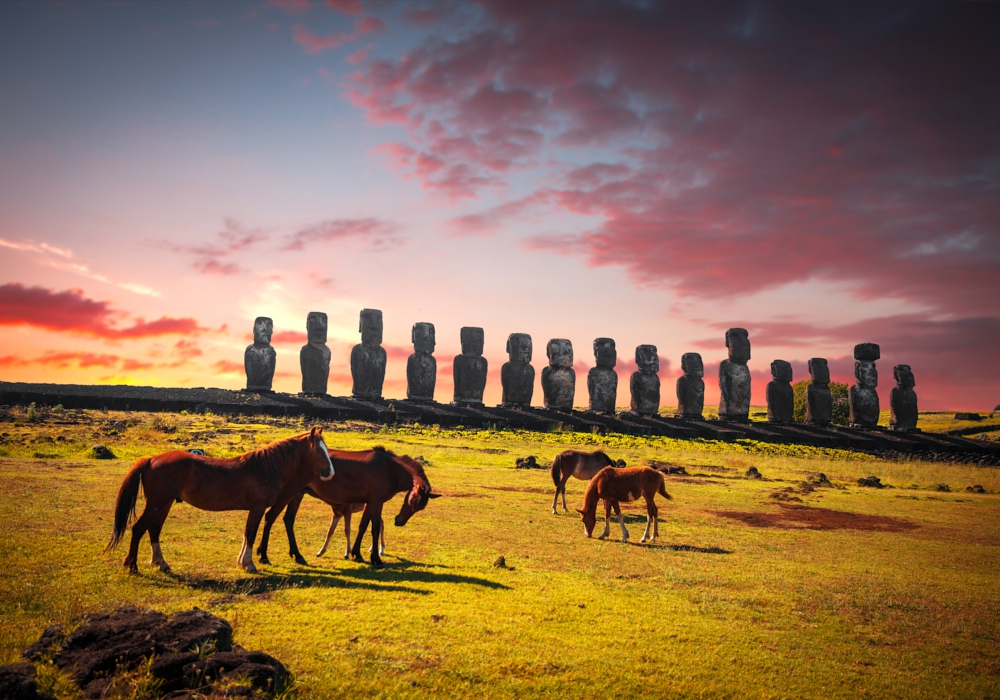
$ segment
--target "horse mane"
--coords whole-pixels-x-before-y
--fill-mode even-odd
[[[431,486],[420,462],[413,458],[407,455],[396,455],[387,451],[400,465],[404,467],[411,477],[412,481],[416,482],[418,479],[426,484],[429,491]]]
[[[270,443],[262,447],[249,451],[237,457],[238,463],[249,470],[256,472],[268,479],[278,479],[281,475],[281,465],[294,460],[296,452],[300,449],[299,444],[309,433],[304,433]]]

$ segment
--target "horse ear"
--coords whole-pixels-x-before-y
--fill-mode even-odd
[[[310,431],[310,438],[314,438],[316,435],[318,430],[318,426],[313,426]]]
[[[432,499],[441,497],[443,495],[439,493],[428,493],[428,498]]]
[[[581,514],[582,515],[586,515],[586,511],[581,509],[577,509],[577,512]]]

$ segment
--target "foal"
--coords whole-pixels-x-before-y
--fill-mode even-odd
[[[552,513],[556,514],[559,495],[562,494],[563,510],[568,511],[565,495],[566,484],[571,476],[583,480],[590,480],[602,469],[609,466],[622,468],[626,466],[625,460],[613,460],[602,451],[590,453],[568,450],[557,455],[554,459],[551,468],[551,476],[556,489],[552,505]]]
[[[668,500],[672,497],[666,492],[663,474],[649,467],[622,468],[618,469],[609,467],[602,470],[592,478],[585,493],[584,509],[578,509],[584,523],[586,537],[591,537],[596,521],[596,510],[598,499],[603,500],[605,505],[605,529],[598,539],[605,539],[610,531],[609,519],[612,508],[618,517],[622,530],[622,542],[628,541],[629,537],[619,506],[619,502],[630,502],[636,500],[641,496],[645,498],[647,509],[647,524],[645,532],[640,542],[655,541],[658,536],[658,509],[654,501],[657,492]]]
[[[345,521],[346,548],[344,556],[345,560],[350,558],[351,550],[351,522],[352,514],[362,512],[367,505],[363,503],[354,503],[346,505],[331,504],[332,516],[327,535],[322,547],[315,556],[320,557],[326,553],[331,539],[342,517]],[[385,530],[384,517],[381,521],[380,542],[378,553],[380,557],[385,555]],[[313,495],[308,489],[306,493]]]

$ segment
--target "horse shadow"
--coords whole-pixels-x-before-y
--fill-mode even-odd
[[[294,589],[324,588],[359,589],[378,591],[430,595],[432,591],[408,586],[388,585],[355,577],[342,578],[345,572],[311,567],[308,572],[278,573],[264,573],[249,578],[233,579],[224,579],[188,574],[179,574],[172,572],[161,574],[178,586],[197,591],[206,591],[231,596],[243,595],[248,596],[264,596],[281,590]]]
[[[640,544],[630,540],[630,544],[637,546],[647,547],[651,547],[659,549],[667,549],[679,552],[693,552],[707,554],[720,554],[725,555],[734,553],[731,550],[727,550],[719,547],[699,547],[694,545],[684,544],[674,544],[656,543]]]
[[[380,581],[401,581],[411,583],[422,583],[426,584],[443,583],[478,586],[495,590],[513,590],[510,586],[491,580],[467,575],[433,572],[425,569],[448,569],[444,565],[425,564],[402,558],[396,558],[396,562],[385,561],[386,566],[381,569],[374,569],[366,564],[354,568],[337,570],[336,574],[359,582]],[[387,586],[391,590],[405,590],[403,587]]]

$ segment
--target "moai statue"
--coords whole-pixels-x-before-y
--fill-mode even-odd
[[[676,416],[680,418],[701,420],[703,416],[704,395],[703,362],[699,353],[684,353],[681,358],[682,376],[678,378],[676,385],[676,392],[678,403]]]
[[[357,399],[370,400],[381,400],[387,359],[386,352],[381,346],[383,335],[383,320],[381,311],[374,309],[363,309],[360,313],[359,330],[361,334],[361,343],[354,346],[351,353],[351,372],[353,380],[352,396]]]
[[[876,389],[878,382],[878,377],[875,361],[880,358],[880,349],[878,345],[873,343],[861,343],[854,347],[856,385],[852,385],[849,393],[850,421],[851,427],[862,428],[876,428],[879,417],[880,404]]]
[[[917,423],[918,417],[917,396],[914,390],[915,381],[910,365],[901,365],[894,366],[894,377],[897,385],[891,390],[890,399],[890,429],[895,431],[918,432]]]
[[[502,394],[502,407],[524,408],[530,405],[533,393],[535,374],[535,370],[530,364],[532,357],[532,341],[530,335],[523,333],[512,333],[507,340],[506,349],[510,360],[502,366],[501,372]]]
[[[546,351],[550,364],[542,370],[541,380],[545,407],[549,409],[561,411],[572,411],[575,394],[575,372],[572,367],[573,363],[573,350],[571,341],[567,339],[552,339],[547,343]]]
[[[248,391],[270,392],[276,364],[276,352],[270,344],[273,328],[273,322],[271,318],[265,317],[257,317],[254,322],[253,334],[254,342],[245,349],[244,362]]]
[[[589,396],[589,412],[612,415],[615,413],[617,393],[618,377],[613,368],[616,364],[616,349],[614,340],[609,338],[596,338],[593,343],[596,365],[588,371],[587,383]]]
[[[719,371],[719,384],[721,392],[718,412],[720,420],[746,422],[749,416],[751,393],[751,378],[747,363],[751,356],[751,348],[747,330],[740,328],[731,328],[726,333],[726,343],[730,359],[721,361]]]
[[[631,410],[639,415],[653,416],[658,414],[660,399],[660,381],[657,375],[659,367],[657,346],[652,345],[640,345],[635,348],[635,359],[638,369],[630,377]]]
[[[328,321],[327,314],[320,312],[310,312],[307,316],[307,329],[308,343],[300,349],[300,365],[302,377],[302,393],[308,395],[325,396],[327,392],[331,351],[326,345]]]
[[[455,357],[453,365],[454,391],[454,405],[483,405],[483,393],[487,382],[488,362],[482,355],[484,344],[484,332],[482,328],[472,327],[463,327],[460,331],[462,354]]]
[[[812,424],[820,426],[827,426],[831,424],[833,400],[829,385],[830,381],[830,375],[827,360],[823,358],[811,358],[808,362],[808,367],[811,377],[811,382],[807,389],[806,422]]]
[[[436,361],[432,354],[435,348],[435,328],[433,324],[419,321],[412,326],[411,339],[414,346],[414,353],[409,356],[407,364],[407,398],[412,401],[419,402],[433,402],[433,398],[436,381]]]
[[[794,391],[791,385],[793,373],[791,364],[783,360],[774,360],[771,364],[771,371],[773,379],[766,387],[767,417],[769,422],[780,424],[788,424],[793,421],[794,405]]]

